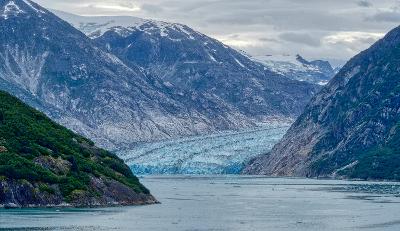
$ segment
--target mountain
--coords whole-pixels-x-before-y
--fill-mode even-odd
[[[139,26],[149,21],[154,21],[152,20],[148,20],[130,16],[89,16],[91,17],[77,15],[62,11],[56,10],[51,10],[54,14],[66,21],[85,34],[91,39],[97,38],[101,36],[112,28],[126,28],[135,26]]]
[[[128,205],[148,204],[157,202],[149,193],[149,192],[132,173],[128,166],[115,155],[94,146],[93,142],[76,134],[53,122],[43,114],[33,109],[7,93],[0,91],[0,207],[30,207],[85,206]]]
[[[122,149],[131,147],[140,142],[170,139],[176,137],[253,127],[272,120],[290,120],[301,112],[309,98],[320,89],[317,86],[296,82],[263,70],[260,65],[256,64],[233,50],[216,41],[197,33],[190,36],[184,32],[190,28],[174,25],[180,31],[178,36],[186,36],[182,41],[172,35],[164,36],[169,29],[155,28],[156,24],[141,24],[146,30],[127,37],[121,36],[125,30],[119,27],[106,31],[94,41],[49,11],[29,0],[1,1],[0,9],[4,9],[0,23],[3,32],[0,36],[0,88],[17,96],[25,102],[45,113],[51,118],[74,131],[92,139],[96,144],[109,149]],[[100,41],[110,39],[115,34],[116,44],[125,39],[139,45],[113,49]],[[196,50],[207,39],[211,44],[208,50]],[[152,27],[158,31],[158,36],[148,34]],[[219,50],[214,57],[210,53],[214,48]],[[162,50],[154,50],[161,44]],[[183,62],[174,62],[178,57]],[[226,59],[226,65],[221,60]]]
[[[321,60],[308,61],[299,55],[294,56],[290,55],[268,55],[264,56],[249,56],[253,61],[258,62],[262,64],[267,68],[272,71],[278,73],[295,80],[304,81],[316,84],[322,85],[326,85],[334,76],[339,70],[333,68],[329,62]]]
[[[321,176],[343,177],[348,178],[400,180],[400,80],[398,72],[400,68],[400,28],[396,28],[367,50],[356,56],[347,63],[333,80],[314,97],[303,113],[289,130],[281,142],[274,147],[270,154],[262,156],[252,161],[245,171],[246,173],[257,174],[316,177]]]
[[[194,34],[200,35],[204,41],[196,48],[205,49],[203,44],[212,44],[216,41],[210,41],[211,39],[189,28],[185,25],[148,20],[127,16],[106,16],[86,17],[72,14],[60,11],[52,10],[56,14],[73,25],[91,38],[96,39],[103,45],[112,50],[112,46],[118,46],[119,50],[123,45],[117,45],[116,38],[110,38],[104,34],[110,31],[114,31],[124,37],[128,37],[138,31],[143,31],[147,34],[157,38],[161,34],[162,37],[180,37],[179,39],[175,39],[175,43],[178,40],[186,42],[187,38],[194,40],[195,36],[190,36]],[[258,63],[263,64],[268,70],[296,80],[309,82],[322,85],[327,83],[338,71],[337,67],[333,68],[328,61],[318,60],[312,61],[308,61],[299,55],[295,56],[286,55],[278,56],[251,56],[242,51],[238,51],[243,55]],[[131,61],[137,61],[138,57],[124,57]],[[149,45],[156,46],[163,43],[162,40]],[[212,48],[203,53],[211,54],[215,52]],[[125,47],[125,51],[115,51],[118,56],[118,52],[133,52]],[[129,38],[124,42],[132,46],[132,43],[129,43]],[[182,61],[182,56],[180,60],[174,59],[175,62]],[[194,60],[186,60],[187,63]]]
[[[228,47],[218,41],[199,33],[184,25],[152,21],[148,21],[143,24],[132,27],[114,27],[95,39],[96,43],[104,49],[121,59],[129,66],[134,65],[140,66],[147,75],[162,82],[167,86],[194,100],[199,94],[213,102],[222,102],[234,110],[242,114],[244,118],[251,118],[255,121],[268,121],[269,117],[295,117],[302,110],[305,103],[299,96],[313,95],[318,88],[311,85],[292,81],[267,70],[261,65],[252,61],[235,50]],[[199,105],[205,105],[201,101]]]
[[[145,111],[143,104],[154,108],[152,114],[157,114],[162,98],[165,106],[175,106],[170,97],[161,93],[139,69],[129,68],[114,56],[101,50],[86,36],[45,9],[30,1],[16,0],[12,1],[2,1],[0,9],[4,9],[3,16],[0,20],[0,26],[3,32],[0,36],[1,45],[0,50],[0,88],[12,93],[31,105],[39,109],[57,121],[82,134],[93,139],[104,147],[112,147],[114,141],[121,142],[134,136],[142,135],[137,127],[138,122],[133,122],[140,120],[143,126],[151,126],[133,112]]]
[[[56,12],[61,17],[68,21],[91,37],[100,47],[116,56],[129,66],[133,65],[141,67],[147,75],[159,81],[171,89],[175,90],[180,95],[184,95],[192,100],[202,95],[203,99],[209,99],[213,105],[225,103],[217,107],[228,107],[243,115],[241,120],[246,121],[250,117],[252,122],[268,121],[272,117],[295,117],[302,109],[306,102],[300,99],[299,95],[312,95],[320,88],[308,84],[293,82],[265,69],[259,64],[231,48],[182,24],[162,22],[135,18],[131,18],[131,26],[128,22],[130,17],[85,17]],[[288,88],[286,84],[297,85],[293,91]],[[226,115],[227,120],[232,120],[231,116]],[[205,102],[198,102],[201,106]],[[280,106],[276,104],[283,102]]]

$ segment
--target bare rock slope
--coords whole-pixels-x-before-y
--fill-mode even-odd
[[[302,114],[289,130],[282,140],[275,146],[271,152],[252,161],[246,169],[244,173],[286,176],[304,176],[311,177],[326,176],[371,179],[381,179],[400,180],[400,152],[399,148],[400,136],[400,78],[399,74],[400,64],[400,28],[396,28],[370,48],[351,59],[325,88],[315,96]]]

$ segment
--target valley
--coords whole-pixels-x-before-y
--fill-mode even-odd
[[[256,128],[261,123],[267,123],[276,119],[293,119],[300,114],[311,97],[319,91],[321,87],[315,84],[293,80],[268,69],[232,48],[212,38],[181,24],[126,17],[98,17],[90,18],[67,14],[65,21],[50,11],[36,4],[29,4],[21,0],[14,0],[9,7],[7,0],[0,7],[15,9],[7,11],[7,17],[0,20],[0,26],[5,29],[0,38],[3,44],[0,49],[0,89],[11,93],[30,105],[43,112],[52,119],[72,130],[91,139],[98,145],[109,150],[128,148],[137,143],[154,142],[196,135],[205,135],[224,131]]]
[[[400,163],[400,26],[383,36],[393,25],[378,26],[388,17],[369,15],[372,11],[395,13],[397,7],[361,1],[336,11],[328,7],[320,7],[317,17],[305,22],[314,6],[292,1],[267,1],[273,11],[263,12],[253,6],[257,1],[235,1],[215,18],[208,15],[198,24],[186,17],[191,24],[165,20],[157,15],[193,1],[174,1],[173,6],[141,4],[139,0],[132,4],[106,3],[99,5],[82,0],[82,4],[76,7],[94,11],[84,16],[44,7],[30,0],[0,0],[0,230],[212,230],[305,230],[399,230]],[[205,1],[182,10],[195,14],[197,10],[226,3],[222,1]],[[363,20],[357,27],[350,21],[345,25],[327,25],[358,13]],[[251,17],[241,19],[241,9],[253,11]],[[103,16],[92,13],[105,8],[112,10]],[[279,22],[277,14],[285,9],[290,9]],[[142,17],[150,9],[155,17]],[[129,14],[112,14],[130,8]],[[228,15],[235,16],[233,21],[223,21]],[[325,4],[329,1],[314,1],[312,5]],[[228,13],[231,6],[240,7]]]

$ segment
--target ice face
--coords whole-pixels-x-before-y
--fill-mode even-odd
[[[200,136],[189,138],[184,138],[175,140],[141,145],[132,150],[118,152],[119,156],[125,160],[131,168],[135,174],[143,175],[150,174],[236,174],[240,173],[245,163],[254,157],[268,152],[282,137],[289,127],[289,124],[276,124],[254,130],[250,130],[241,132],[228,132],[205,136]]]

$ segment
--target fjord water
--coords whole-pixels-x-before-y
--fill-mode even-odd
[[[223,231],[240,230],[246,231],[255,230],[362,230],[400,230],[400,183],[351,182],[345,181],[277,178],[267,178],[247,176],[216,176],[212,177],[198,176],[169,176],[151,176],[140,179],[162,203],[157,205],[136,207],[122,207],[98,209],[44,209],[0,210],[0,230],[142,230],[146,231],[171,230],[219,230]]]

